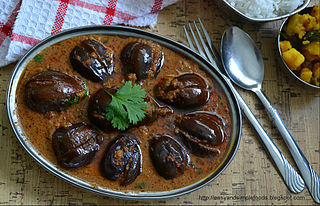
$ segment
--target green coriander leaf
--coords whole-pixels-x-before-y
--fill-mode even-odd
[[[58,104],[63,104],[70,103],[71,99],[71,95],[68,99],[60,99],[58,100]]]
[[[41,55],[37,55],[34,57],[34,61],[38,63],[42,62],[41,61],[42,57]]]
[[[82,98],[84,98],[89,95],[89,89],[87,83],[83,82],[81,84],[86,93],[84,95]]]
[[[76,96],[75,97],[72,102],[71,105],[76,105],[79,101],[80,97]]]
[[[103,42],[105,44],[107,44],[109,40],[108,39]]]
[[[129,122],[127,117],[127,113],[119,100],[120,99],[115,98],[111,93],[112,99],[111,103],[108,106],[106,110],[106,116],[107,120],[111,121],[112,125],[114,128],[118,128],[120,130],[124,130],[129,127]]]
[[[119,88],[115,94],[112,94],[106,91],[112,98],[111,102],[108,106],[106,110],[106,118],[111,121],[113,127],[117,128],[121,130],[124,130],[129,127],[129,124],[136,124],[140,121],[145,117],[145,111],[147,107],[147,103],[143,101],[146,96],[146,91],[139,85],[132,85],[132,81],[127,81],[123,86]]]
[[[200,165],[204,165],[204,161],[197,157],[196,160],[196,162],[202,164]]]
[[[135,185],[136,190],[137,189],[144,189],[146,187],[146,183],[142,182]]]
[[[63,101],[66,103],[70,103],[71,101],[71,95],[67,100]]]
[[[115,95],[117,98],[121,99],[124,106],[125,107],[128,114],[128,118],[130,123],[135,124],[140,121],[145,117],[145,110],[147,107],[147,103],[143,101],[146,96],[146,93],[144,89],[139,85],[133,85],[132,87],[132,82],[128,81],[121,87]]]
[[[200,175],[202,172],[202,168],[197,168],[196,173],[196,174]]]

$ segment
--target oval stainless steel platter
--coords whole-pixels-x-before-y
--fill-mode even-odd
[[[43,167],[58,177],[76,186],[99,194],[117,198],[130,199],[162,199],[175,197],[189,193],[198,189],[204,186],[219,176],[231,162],[235,155],[239,145],[241,137],[241,131],[242,125],[241,112],[237,101],[231,90],[218,71],[207,61],[190,49],[182,44],[163,36],[146,31],[134,28],[122,26],[86,26],[64,31],[55,35],[48,37],[36,45],[26,54],[25,54],[17,64],[10,80],[7,92],[7,110],[10,123],[15,134],[18,140],[31,157],[37,161]],[[130,192],[113,190],[90,184],[90,183],[68,174],[60,169],[49,161],[43,156],[37,152],[36,148],[30,143],[24,133],[16,111],[17,107],[16,100],[16,92],[19,81],[28,62],[44,49],[56,43],[72,37],[91,34],[101,34],[108,35],[127,36],[146,39],[156,42],[165,47],[182,54],[198,63],[221,87],[228,99],[231,113],[231,118],[232,132],[230,145],[228,149],[228,154],[223,160],[221,164],[205,178],[195,183],[185,187],[173,190],[161,192],[138,192],[134,191]]]

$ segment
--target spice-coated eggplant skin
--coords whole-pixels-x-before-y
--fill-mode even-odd
[[[167,135],[156,135],[149,143],[149,151],[152,162],[158,173],[158,174],[166,179],[172,179],[184,173],[185,169],[187,168],[190,161],[190,158],[186,150],[183,145],[178,142],[178,141]]]
[[[220,153],[219,149],[216,147],[224,141],[224,136],[225,136],[223,128],[224,128],[224,124],[222,120],[217,116],[213,114],[206,112],[195,112],[180,116],[177,116],[175,123],[177,127],[176,133],[180,135],[186,145],[191,151],[194,154],[200,156],[214,155],[215,154]]]
[[[160,100],[168,104],[180,109],[190,109],[204,105],[208,101],[209,95],[207,85],[203,78],[196,74],[191,73],[187,73],[176,77],[168,77],[161,79],[159,84],[155,86],[155,96]]]
[[[84,123],[78,123],[68,127],[61,127],[56,130],[52,137],[52,145],[58,161],[58,164],[62,167],[69,169],[83,167],[87,165],[92,161],[100,147],[99,145],[103,142],[103,136],[96,130],[91,126]]]
[[[169,114],[172,114],[173,112],[173,111],[170,107],[166,105],[162,105],[151,96],[149,95],[148,94],[144,101],[146,102],[148,106],[146,109],[145,118],[137,124],[137,126],[146,125],[156,120],[160,117],[164,117]]]
[[[142,171],[142,153],[138,142],[133,134],[127,133],[120,133],[114,140],[110,142],[107,149],[101,164],[101,172],[103,176],[110,180],[115,181],[120,178],[120,185],[125,186],[130,184],[139,176]]]
[[[135,42],[133,43],[129,43],[124,49],[121,53],[121,60],[123,64],[125,72],[128,74],[133,73],[135,74],[138,81],[143,80],[148,78],[152,78],[157,76],[161,69],[164,61],[164,55],[162,51],[160,46],[155,44],[151,47],[143,43]],[[154,69],[153,67],[153,63],[156,64]]]
[[[92,81],[97,82],[103,81],[107,79],[114,71],[113,58],[113,52],[110,48],[105,46],[101,43],[93,39],[89,39],[82,42],[80,46],[76,46],[71,52],[69,56],[70,62],[73,68],[82,76]]]
[[[101,129],[101,130],[106,131],[114,130],[114,129],[110,121],[106,119],[106,109],[111,102],[112,98],[106,91],[110,92],[112,94],[116,93],[117,90],[113,88],[103,88],[99,90],[90,98],[89,102],[88,111],[88,116],[90,121]]]
[[[29,108],[38,112],[44,113],[50,111],[63,111],[70,105],[78,103],[78,101],[85,97],[88,93],[87,89],[83,85],[85,83],[80,83],[76,80],[68,75],[57,71],[44,71],[46,72],[41,72],[30,78],[27,82],[25,86],[26,96],[26,103]]]

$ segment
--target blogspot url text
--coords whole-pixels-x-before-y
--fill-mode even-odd
[[[285,201],[294,200],[305,200],[305,197],[303,196],[298,196],[286,195],[288,196],[280,195],[279,196],[273,195],[261,195],[263,196],[255,195],[213,195],[209,196],[203,195],[199,195],[199,200],[205,201],[212,200],[226,201],[230,200],[241,201],[261,201],[265,200],[282,201],[287,202]]]

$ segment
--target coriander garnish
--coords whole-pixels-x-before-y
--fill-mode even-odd
[[[35,56],[34,59],[35,62],[40,63],[42,58],[42,56],[38,54],[38,55]]]
[[[202,168],[197,168],[196,173],[196,174],[200,175],[202,172]]]
[[[143,101],[146,97],[146,91],[139,85],[132,85],[132,81],[128,81],[119,88],[115,94],[111,94],[111,93],[105,90],[105,92],[111,96],[112,100],[106,109],[106,113],[105,115],[107,120],[110,120],[114,128],[116,128],[120,130],[124,130],[129,127],[129,123],[135,125],[145,117],[145,111],[147,107],[147,103]]]
[[[202,164],[200,165],[204,165],[204,161],[197,157],[196,160],[196,162]]]
[[[82,98],[84,98],[89,95],[89,89],[87,83],[83,82],[81,84],[86,93],[84,94]]]
[[[75,97],[72,102],[71,105],[74,105],[78,103],[80,98],[81,97],[76,96]]]
[[[144,189],[146,187],[146,183],[142,182],[135,185],[136,190],[137,189]]]

